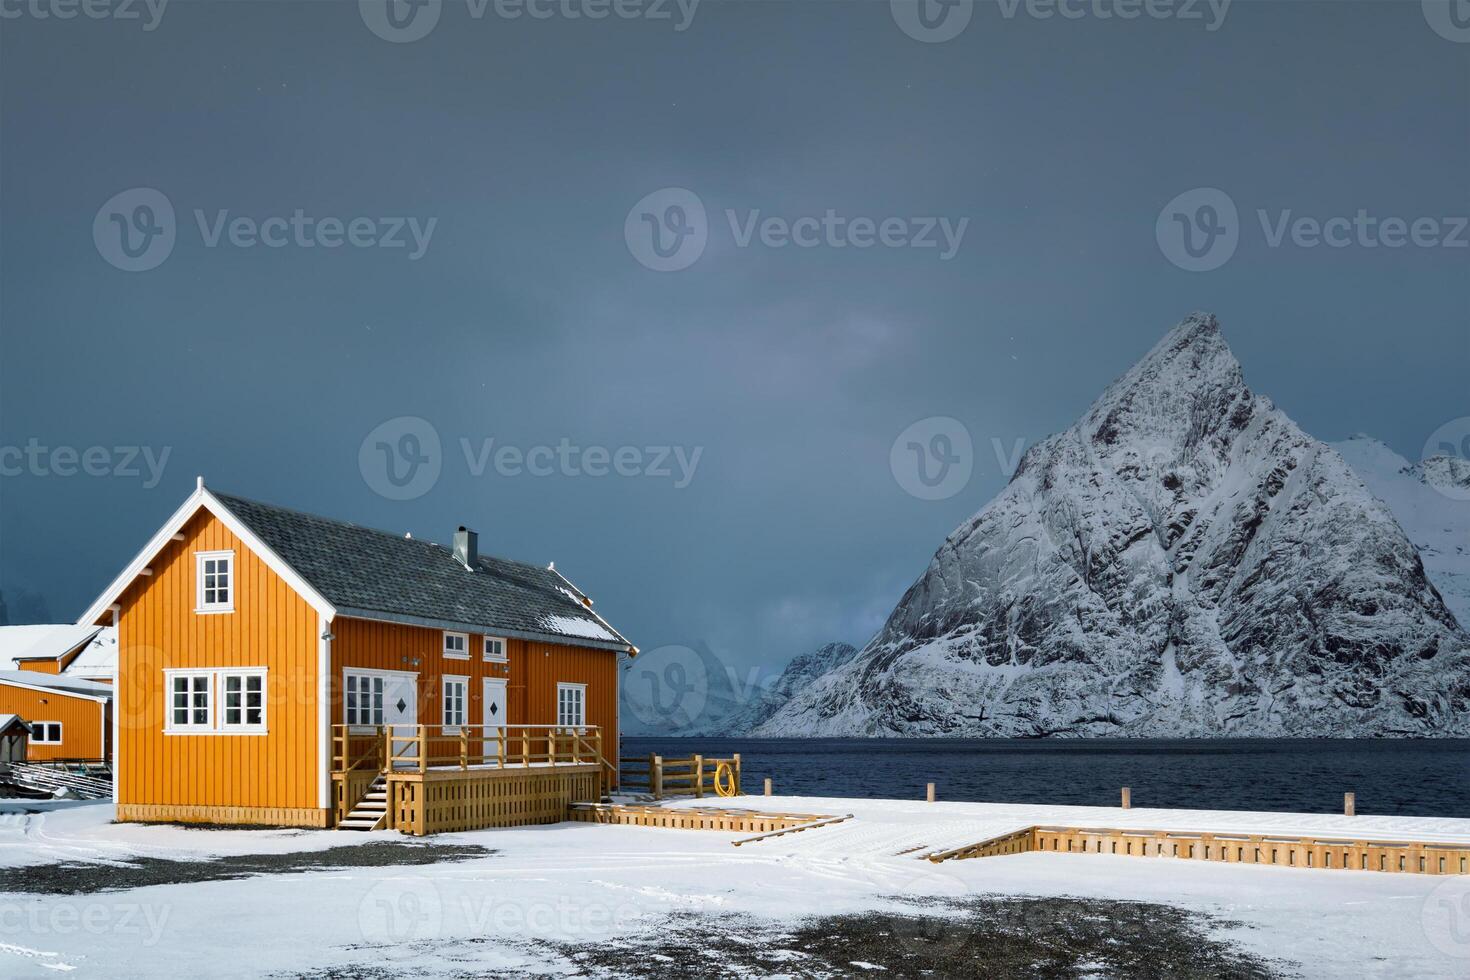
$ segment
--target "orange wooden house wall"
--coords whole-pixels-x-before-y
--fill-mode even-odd
[[[469,633],[469,660],[444,658],[442,629],[339,617],[333,624],[332,666],[333,724],[342,724],[342,672],[345,667],[419,672],[417,720],[422,725],[442,724],[442,688],[439,680],[444,675],[469,677],[467,723],[472,726],[488,724],[483,712],[483,677],[507,678],[507,725],[557,725],[557,683],[586,683],[586,724],[601,727],[605,739],[615,745],[618,722],[618,668],[616,652],[513,638],[506,639],[507,663],[485,662],[482,656],[484,635],[499,635]],[[615,765],[612,747],[604,751]]]
[[[45,761],[57,759],[99,761],[107,759],[110,722],[107,705],[99,701],[54,690],[35,690],[0,681],[0,714],[15,714],[27,722],[41,721],[62,723],[62,744],[45,744],[28,741],[27,761]]]
[[[317,701],[318,613],[209,511],[201,510],[183,528],[184,540],[171,542],[151,561],[152,575],[142,575],[122,593],[118,622],[118,819],[325,826],[326,818],[320,797]],[[266,667],[266,734],[164,734],[168,701],[164,670],[186,668]],[[196,551],[233,550],[235,555],[234,612],[196,614]]]
[[[183,527],[183,540],[168,543],[149,565],[152,571],[129,585],[118,601],[118,819],[326,826],[333,815],[319,753],[327,735],[318,717],[319,614],[212,514],[202,509]],[[440,676],[471,676],[469,724],[484,724],[481,677],[507,677],[508,724],[556,724],[556,683],[587,684],[586,723],[602,727],[610,762],[616,759],[618,665],[616,652],[508,638],[508,665],[483,661],[480,634],[470,634],[470,660],[444,659],[442,629],[340,617],[333,621],[327,724],[342,724],[342,671],[345,666],[418,672],[418,723],[432,726],[442,721]],[[267,734],[164,734],[168,697],[164,671],[171,668],[267,668]],[[196,614],[196,551],[232,550],[235,555],[234,612]]]
[[[56,659],[19,660],[16,665],[19,670],[55,675],[60,674],[62,667],[61,661]]]

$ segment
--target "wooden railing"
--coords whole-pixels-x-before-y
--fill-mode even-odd
[[[659,799],[676,796],[731,796],[740,794],[741,758],[739,753],[727,758],[709,757],[697,754],[686,758],[666,758],[656,754],[645,756],[620,758],[621,788],[624,792],[642,792]]]
[[[333,772],[350,773],[356,770],[427,773],[432,770],[550,766],[561,764],[596,764],[599,768],[599,789],[604,791],[617,783],[617,769],[604,755],[602,730],[597,726],[572,727],[545,725],[476,726],[414,725],[364,726],[333,725]]]

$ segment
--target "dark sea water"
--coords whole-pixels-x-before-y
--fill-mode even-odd
[[[1121,786],[1130,786],[1133,806],[1341,813],[1344,792],[1356,792],[1359,814],[1470,817],[1470,740],[948,740],[623,738],[622,756],[686,757],[695,753],[721,757],[741,753],[745,793],[761,793],[762,778],[773,778],[775,794],[922,799],[926,782],[935,781],[940,800],[1117,806]]]

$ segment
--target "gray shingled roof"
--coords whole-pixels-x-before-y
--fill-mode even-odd
[[[553,569],[481,555],[473,573],[442,545],[304,513],[214,491],[214,496],[343,615],[535,639],[552,639],[577,645],[624,650],[632,645],[580,602],[580,594]]]

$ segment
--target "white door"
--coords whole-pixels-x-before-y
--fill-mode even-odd
[[[482,707],[485,740],[483,750],[487,762],[498,757],[499,741],[495,729],[506,729],[507,695],[507,680],[503,678],[484,678],[483,683],[483,692]]]
[[[384,723],[394,735],[411,736],[415,734],[417,711],[417,676],[412,674],[397,673],[388,676],[384,683],[383,710]],[[396,739],[391,743],[394,756],[416,756],[418,747],[414,741]],[[398,768],[416,766],[416,762],[401,759],[393,765]]]

